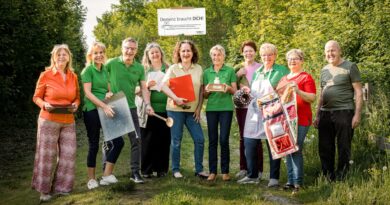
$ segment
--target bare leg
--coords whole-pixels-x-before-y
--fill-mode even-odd
[[[108,162],[107,161],[105,167],[104,171],[103,176],[108,176],[112,174],[114,167],[115,164]]]
[[[96,167],[95,169],[95,167],[91,168],[93,167],[88,167],[88,178],[91,179],[96,179],[95,172]]]

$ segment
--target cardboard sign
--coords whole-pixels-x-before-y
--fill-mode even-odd
[[[159,36],[167,36],[190,35],[206,35],[206,19],[205,8],[180,8],[176,9],[157,9],[158,17],[158,32]]]

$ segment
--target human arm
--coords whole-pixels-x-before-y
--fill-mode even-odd
[[[321,110],[320,112],[320,108],[321,108],[323,103],[323,99],[322,99],[323,97],[322,92],[323,94],[323,89],[321,88],[319,95],[319,97],[317,103],[317,107],[315,121],[314,119],[313,126],[316,128],[318,128],[319,121],[320,119],[320,115],[319,117]]]
[[[85,95],[90,101],[98,107],[102,108],[107,117],[113,117],[115,113],[112,108],[111,106],[106,104],[95,96],[91,91],[92,83],[90,82],[86,83],[83,83],[83,87]],[[107,98],[108,93],[110,93],[109,91],[106,95]]]
[[[352,85],[354,90],[355,96],[355,113],[352,119],[352,128],[356,128],[359,124],[361,120],[361,112],[363,103],[363,99],[362,86],[361,82],[353,82]]]
[[[142,97],[147,107],[146,106],[146,111],[149,115],[153,115],[154,113],[154,111],[151,105],[150,104],[150,94],[147,87],[146,82],[143,80],[140,81]]]
[[[200,115],[202,107],[203,101],[204,90],[204,86],[200,86],[199,95],[199,99],[198,104],[195,111],[193,116],[195,119],[195,121],[199,123],[200,121]]]

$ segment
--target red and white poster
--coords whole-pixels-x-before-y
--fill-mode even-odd
[[[258,99],[257,100],[258,107],[261,111],[263,119],[263,123],[268,142],[270,146],[273,159],[277,159],[298,151],[297,140],[297,132],[298,124],[297,126],[298,118],[297,113],[296,94],[292,87],[288,84],[281,88]]]

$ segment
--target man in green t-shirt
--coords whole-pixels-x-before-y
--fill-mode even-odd
[[[137,41],[132,38],[126,38],[122,43],[122,55],[118,57],[109,60],[106,66],[109,73],[109,79],[111,87],[111,92],[116,93],[122,90],[126,96],[136,131],[128,134],[131,144],[131,158],[130,162],[131,172],[131,177],[130,179],[136,183],[145,183],[139,172],[140,170],[141,143],[139,121],[138,122],[137,109],[135,103],[135,87],[139,84],[141,88],[142,95],[146,104],[148,114],[153,114],[154,110],[150,105],[150,96],[146,85],[144,69],[142,65],[134,60],[138,47]]]
[[[318,128],[319,136],[319,153],[321,161],[323,174],[328,177],[329,180],[333,181],[336,179],[343,179],[348,169],[351,151],[351,143],[353,135],[353,129],[359,125],[361,118],[361,110],[363,102],[362,97],[362,88],[360,74],[356,64],[343,59],[341,56],[341,49],[337,41],[331,40],[326,43],[325,48],[325,57],[329,64],[324,67],[321,71],[321,92],[318,105],[316,119],[313,125]],[[338,163],[336,171],[334,167],[335,161],[335,147],[336,141],[338,150]]]

